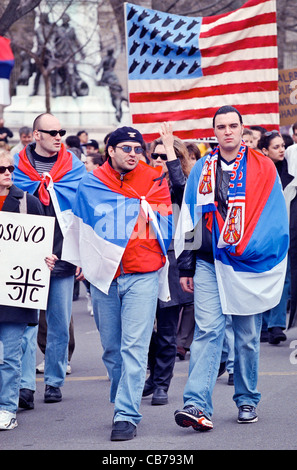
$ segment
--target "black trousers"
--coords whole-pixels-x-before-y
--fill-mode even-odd
[[[163,308],[158,307],[156,314],[156,327],[152,334],[148,356],[148,366],[151,373],[147,381],[156,387],[162,387],[167,391],[169,387],[172,376],[175,363],[177,346],[177,328],[179,319],[180,305]]]
[[[46,347],[47,329],[47,324],[46,319],[45,312],[46,311],[42,310],[40,312],[38,329],[37,342],[40,349],[43,354],[45,354]],[[75,348],[74,327],[73,320],[73,316],[71,316],[69,331],[68,355],[68,356],[69,363],[72,357]]]

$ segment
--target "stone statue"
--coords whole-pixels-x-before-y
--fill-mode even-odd
[[[115,108],[116,112],[116,118],[120,123],[122,116],[122,101],[127,101],[122,95],[123,89],[119,81],[117,76],[114,72],[114,68],[117,60],[113,57],[114,51],[113,49],[109,49],[106,56],[103,59],[98,68],[96,72],[97,76],[102,69],[103,71],[100,80],[97,80],[97,84],[101,86],[108,86],[109,88],[112,103]]]
[[[58,27],[55,42],[55,56],[56,70],[55,77],[54,96],[62,96],[69,95],[74,97],[79,96],[84,96],[88,94],[88,84],[82,80],[77,70],[75,58],[78,53],[79,53],[83,59],[85,56],[82,50],[82,46],[77,38],[74,28],[70,26],[70,17],[64,13],[62,17],[62,25]]]
[[[35,68],[31,61],[31,58],[23,51],[20,52],[21,63],[21,67],[19,77],[18,75],[17,85],[22,85],[27,86],[29,82],[29,79],[32,75],[35,70]]]
[[[37,49],[36,53],[39,57],[43,57],[43,66],[46,68],[52,68],[54,65],[54,46],[55,42],[56,30],[55,25],[51,24],[48,17],[48,14],[44,13],[40,13],[40,24],[36,30],[37,44]],[[33,96],[38,94],[39,84],[41,73],[40,68],[36,66],[36,73],[34,81],[33,90],[32,94]]]

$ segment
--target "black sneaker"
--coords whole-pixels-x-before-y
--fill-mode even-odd
[[[250,405],[241,405],[243,406],[239,406],[238,419],[238,423],[253,423],[258,421],[258,417],[256,413],[256,409],[254,406]]]
[[[55,387],[48,385],[45,386],[44,402],[47,403],[51,403],[60,402],[62,399],[62,395],[61,391],[59,387]]]
[[[176,423],[182,427],[187,427],[192,426],[194,430],[204,432],[202,431],[207,431],[213,429],[213,425],[212,421],[203,414],[204,413],[192,405],[187,405],[181,410],[176,410],[174,414]]]
[[[136,435],[136,427],[133,423],[126,421],[117,421],[113,423],[111,435],[111,441],[118,441],[129,440],[133,439]]]
[[[27,410],[34,409],[34,391],[33,391],[29,389],[23,388],[24,389],[20,389],[19,396],[19,407]]]
[[[268,340],[269,344],[278,344],[282,341],[286,341],[287,338],[284,332],[283,332],[282,328],[278,327],[273,327],[268,330]]]

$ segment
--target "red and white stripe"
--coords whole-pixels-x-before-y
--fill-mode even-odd
[[[279,128],[279,108],[276,17],[276,0],[249,0],[242,8],[226,14],[203,18],[199,38],[199,47],[201,52],[203,76],[195,79],[149,80],[130,80],[128,84],[131,118],[133,123],[143,135],[147,143],[158,137],[160,124],[165,121],[171,121],[175,135],[186,140],[203,138],[213,136],[212,119],[215,112],[220,106],[227,105],[235,106],[241,112],[245,126],[260,125],[269,130]]]

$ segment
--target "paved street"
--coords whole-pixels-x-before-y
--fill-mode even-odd
[[[297,327],[287,332],[288,340],[279,346],[261,344],[261,359],[259,383],[259,389],[262,394],[262,399],[258,407],[259,422],[254,424],[241,425],[236,422],[237,410],[232,399],[233,387],[227,385],[227,373],[218,379],[214,393],[214,429],[207,433],[199,433],[189,429],[180,428],[175,424],[173,416],[175,409],[182,407],[182,394],[187,375],[188,359],[184,361],[177,359],[174,374],[169,392],[169,404],[165,406],[151,406],[151,396],[142,400],[141,410],[143,418],[138,428],[137,437],[131,441],[121,442],[111,442],[110,437],[113,407],[109,402],[109,383],[101,357],[102,351],[94,320],[87,312],[83,286],[80,297],[73,305],[76,346],[72,361],[72,374],[68,376],[62,389],[63,397],[62,403],[48,404],[43,403],[44,386],[42,375],[37,375],[37,390],[35,394],[35,409],[31,411],[20,410],[17,415],[19,426],[13,430],[0,432],[0,450],[101,450],[102,460],[127,451],[130,456],[135,450],[156,451],[163,455],[171,452],[188,451],[186,455],[197,455],[197,450],[259,450],[263,449],[292,450],[297,448],[296,434],[297,406]],[[43,358],[38,351],[38,362]],[[195,463],[190,460],[182,463]]]

